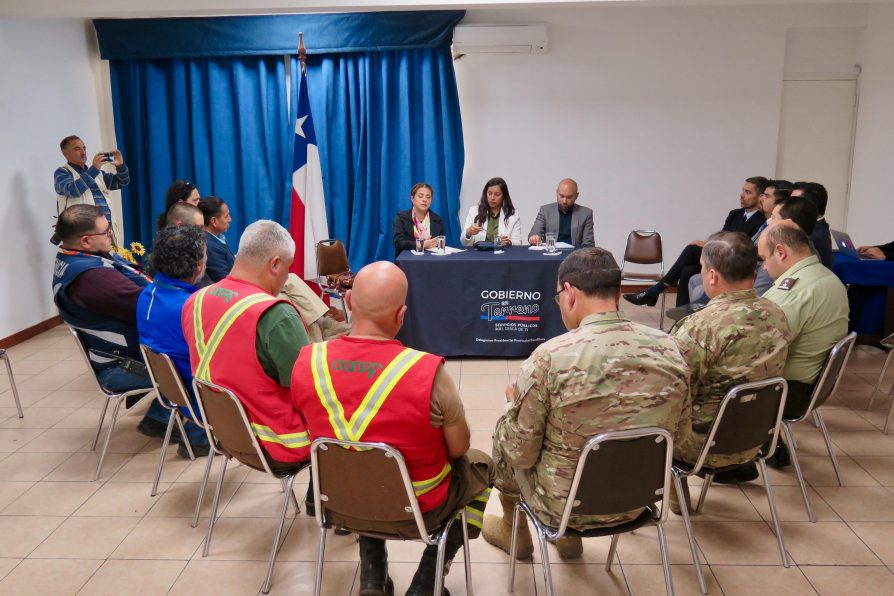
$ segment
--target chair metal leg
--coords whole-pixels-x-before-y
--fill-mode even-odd
[[[662,523],[658,523],[657,527],[659,539],[660,550],[661,554],[666,586],[666,593],[670,596],[674,596],[674,591],[672,575],[668,553],[667,543],[664,529]],[[617,536],[616,534],[613,538],[613,542]]]
[[[102,427],[108,407],[109,402],[108,398],[104,403],[97,425],[93,441],[91,447],[91,451],[95,451],[101,431]]]
[[[210,449],[207,459],[202,481],[200,485],[193,517],[191,527],[195,528],[197,526],[201,508],[203,502],[204,496],[212,465],[213,459],[216,453],[215,449]]]
[[[664,321],[665,315],[665,303],[667,292],[666,290],[661,293],[660,321],[659,322],[659,330],[663,330]]]
[[[277,553],[279,549],[281,536],[289,506],[291,499],[295,497],[292,492],[292,488],[295,478],[294,474],[287,478],[285,489],[286,487],[279,523],[276,530],[271,550],[266,577],[262,590],[264,594],[269,593],[271,580]]]
[[[507,592],[512,593],[514,592],[514,581],[516,565],[516,560],[518,533],[518,522],[521,511],[519,503],[516,503],[513,512],[509,558],[509,574]]]
[[[612,537],[609,551],[605,566],[605,572],[611,572],[611,568],[616,554],[617,545],[619,540],[619,534],[613,534]]]
[[[765,460],[759,457],[758,461],[765,488],[771,515],[773,521],[780,553],[784,567],[789,568],[789,563],[786,552],[782,530],[778,515],[771,483],[767,472]]]
[[[175,419],[181,435],[181,439],[186,447],[190,460],[194,462],[196,458],[192,447],[186,432],[182,416],[178,410],[174,409],[171,414],[171,417]]]
[[[867,411],[871,411],[877,394],[880,392],[882,383],[888,367],[892,358],[894,355],[894,349],[888,351],[888,353],[880,373],[878,380],[867,407]],[[892,385],[892,390],[894,390],[894,385]]]
[[[673,477],[678,497],[680,500],[681,507],[680,507],[689,542],[694,565],[699,583],[700,590],[702,594],[707,594],[707,589],[698,553],[698,549],[691,523],[690,516],[685,501],[682,496],[684,493],[680,476],[674,471]]]
[[[891,404],[888,411],[885,422],[883,433],[887,435],[889,432],[889,428],[892,420],[892,416],[894,416],[894,385],[893,383],[889,393],[891,397]],[[891,351],[894,353],[894,350]]]
[[[285,477],[281,478],[281,482],[283,486],[283,492],[291,492],[291,498],[286,503],[291,503],[295,507],[296,515],[300,513],[300,506],[296,496],[292,490],[288,488],[288,479]]]
[[[537,535],[541,553],[541,561],[544,584],[546,588],[547,596],[553,596],[553,588],[551,576],[551,571],[546,536],[541,528],[537,525]]]
[[[455,519],[455,515],[446,523],[438,538],[435,581],[433,594],[442,594],[443,590],[446,541],[451,527]]]
[[[465,574],[467,596],[473,596],[473,592],[471,572],[471,561],[469,543],[468,528],[466,510],[462,509],[461,519],[463,534],[463,550]]]
[[[20,399],[10,362],[6,350],[0,350],[0,358],[2,358],[6,367],[11,388],[19,419],[24,417]]]
[[[823,435],[837,479],[839,486],[843,486],[842,475],[827,428],[821,413],[819,409],[814,410],[815,418],[818,423]]]
[[[797,452],[797,449],[790,423],[786,422],[782,422],[782,427],[785,433],[788,445],[791,461],[794,467],[810,522],[815,523],[816,521],[814,512],[810,503],[806,484],[800,464]]]
[[[712,484],[714,475],[712,474],[706,474],[705,477],[703,486],[701,490],[695,511],[697,513],[701,513],[705,502],[707,493]]]
[[[116,399],[116,403],[112,413],[111,418],[108,424],[106,435],[95,473],[94,481],[98,480],[101,470],[110,442],[112,433],[114,429],[116,422],[119,409],[124,399],[120,397]]]
[[[227,457],[223,455],[215,492],[213,499],[202,556],[207,558],[209,550],[211,538],[217,515],[220,494],[227,465]]]
[[[156,467],[156,471],[150,495],[152,497],[156,496],[159,482],[167,449],[169,445],[173,429],[174,421],[177,415],[177,412],[171,412],[166,429],[165,436],[160,451],[159,459]]]
[[[319,527],[319,539],[315,579],[314,596],[320,596],[321,592],[322,575],[323,571],[324,557],[324,553],[327,531],[325,527]]]

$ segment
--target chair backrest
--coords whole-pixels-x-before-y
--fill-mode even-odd
[[[661,499],[661,519],[666,518],[672,465],[673,441],[672,435],[667,430],[657,427],[644,427],[601,433],[589,439],[583,448],[577,464],[557,535],[563,535],[571,515],[611,515],[649,506]],[[635,460],[635,467],[629,464]]]
[[[324,276],[342,273],[349,271],[349,266],[345,248],[339,239],[326,239],[318,242],[316,248],[316,254],[318,273],[320,276]]]
[[[841,378],[841,374],[845,368],[856,339],[856,332],[851,332],[835,344],[830,351],[813,391],[809,407],[801,418],[805,417],[815,409],[824,404],[837,388]]]
[[[778,376],[766,380],[741,384],[730,389],[721,402],[706,439],[705,445],[693,469],[693,474],[700,469],[709,455],[736,454],[764,446],[764,454],[772,453],[775,448],[788,387],[786,380]]]
[[[880,344],[885,348],[890,350],[890,349],[894,348],[894,333],[880,340]]]
[[[248,420],[244,408],[236,395],[231,390],[194,378],[193,385],[210,444],[215,445],[225,456],[233,458],[252,468],[273,474]]]
[[[116,394],[105,389],[100,382],[92,363],[90,355],[90,349],[83,334],[81,333],[79,329],[67,323],[66,325],[74,338],[79,350],[87,365],[89,371],[97,386],[102,393],[108,397]]]
[[[318,438],[311,445],[311,460],[317,520],[322,524],[326,521],[326,512],[331,511],[350,518],[384,522],[416,521],[419,538],[426,542],[431,543],[403,456],[398,450],[384,443],[351,442],[328,438]]]
[[[179,372],[170,357],[166,354],[157,352],[141,342],[140,348],[149,373],[150,378],[159,396],[179,407],[186,407],[193,421],[198,422],[199,420],[194,410],[186,388]]]
[[[639,264],[658,264],[663,262],[661,236],[657,231],[651,230],[633,230],[628,236],[624,256],[624,261]]]

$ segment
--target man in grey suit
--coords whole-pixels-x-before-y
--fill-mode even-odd
[[[573,179],[565,179],[560,182],[556,191],[557,204],[548,204],[541,207],[529,235],[528,243],[532,245],[539,245],[544,242],[546,233],[556,234],[556,242],[564,242],[578,247],[594,245],[593,214],[592,209],[575,204],[579,194],[577,184]]]

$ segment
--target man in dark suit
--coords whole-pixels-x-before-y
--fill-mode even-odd
[[[826,189],[821,183],[800,181],[794,183],[791,197],[801,196],[812,202],[817,209],[818,217],[815,227],[808,235],[822,264],[830,270],[832,266],[833,254],[830,227],[824,216],[828,200],[828,194]]]
[[[624,299],[634,304],[654,306],[659,296],[668,286],[677,285],[677,298],[676,305],[680,307],[690,302],[688,287],[689,278],[700,273],[700,258],[704,241],[696,240],[685,247],[675,262],[659,282],[646,290],[638,293],[628,293],[623,295]],[[766,220],[765,216],[759,205],[759,197],[765,190],[769,183],[767,178],[760,176],[747,178],[740,193],[740,208],[730,211],[724,223],[722,231],[742,232],[751,238]]]
[[[594,246],[593,211],[589,208],[575,204],[579,195],[577,183],[571,179],[563,179],[559,184],[556,191],[557,202],[548,204],[541,207],[529,234],[528,242],[532,245],[539,245],[544,242],[546,233],[555,234],[557,242],[564,242],[578,247],[583,246]]]

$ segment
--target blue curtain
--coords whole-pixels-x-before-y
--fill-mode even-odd
[[[113,60],[110,65],[115,121],[118,144],[132,173],[132,183],[123,193],[126,240],[150,243],[155,231],[155,220],[163,210],[166,190],[174,179],[185,178],[197,184],[203,196],[216,195],[224,199],[231,208],[233,223],[228,235],[234,246],[246,225],[261,218],[280,220],[291,161],[291,128],[287,112],[287,79],[282,56],[147,60]]]
[[[415,182],[427,181],[434,189],[432,209],[444,218],[449,244],[458,244],[460,224],[457,217],[464,158],[463,140],[457,88],[449,46],[405,50],[309,56],[307,68],[308,89],[321,158],[330,233],[345,243],[353,270],[375,260],[392,259],[394,255],[392,225],[396,211],[410,208],[410,188]],[[292,100],[295,105],[300,76],[292,76]],[[292,58],[292,73],[300,73],[297,59]]]

